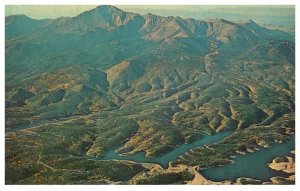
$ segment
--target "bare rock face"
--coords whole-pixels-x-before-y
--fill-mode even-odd
[[[288,156],[283,158],[279,157],[275,157],[277,158],[273,159],[272,164],[271,162],[268,166],[272,169],[279,171],[281,171],[291,174],[291,173],[295,173],[295,162],[293,158]]]
[[[271,163],[268,164],[269,168],[270,168],[277,171],[281,171],[286,173],[289,174],[289,178],[288,176],[287,178],[278,176],[270,178],[271,182],[274,184],[295,184],[295,159],[294,155],[295,151],[293,149],[291,152],[292,156],[278,157],[274,158]]]

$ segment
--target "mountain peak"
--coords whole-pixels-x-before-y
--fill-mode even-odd
[[[68,30],[63,29],[63,31],[71,32],[78,31],[83,32],[96,30],[97,28],[101,28],[105,29],[110,30],[121,25],[125,25],[126,24],[136,16],[137,14],[132,13],[128,13],[116,7],[109,5],[100,5],[91,10],[86,11],[82,13],[75,17],[73,17],[71,23],[67,22],[68,25],[71,25],[66,29]],[[59,25],[64,27],[65,29],[64,24],[59,23]]]
[[[23,21],[28,21],[35,20],[31,18],[24,14],[15,14],[17,15],[13,15],[7,16],[5,17],[6,21],[14,20]]]
[[[157,17],[157,15],[155,15],[149,12],[150,13],[145,14],[145,17]]]
[[[93,9],[86,11],[79,15],[80,16],[84,15],[85,16],[90,15],[88,16],[104,17],[108,18],[113,16],[116,15],[120,15],[126,13],[120,9],[114,6],[108,5],[101,5],[99,6],[98,6]]]
[[[91,11],[93,11],[110,13],[112,14],[120,12],[125,12],[120,9],[114,6],[110,5],[101,5],[99,6],[98,6]]]
[[[256,23],[251,19],[249,19],[248,22],[251,23]]]
[[[256,25],[258,24],[251,19],[247,19],[249,20],[243,20],[238,22],[238,24],[250,26],[251,25]]]
[[[23,18],[30,19],[30,17],[29,17],[24,14],[17,14],[13,15],[6,16],[8,19],[8,17],[12,17]]]
[[[223,19],[217,18],[209,18],[203,21],[212,23],[217,24],[223,24],[232,25],[236,25],[234,22]]]

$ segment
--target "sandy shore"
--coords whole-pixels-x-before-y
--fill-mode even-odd
[[[143,167],[147,168],[150,172],[151,173],[156,173],[160,171],[173,172],[178,172],[187,171],[192,174],[194,175],[194,177],[193,179],[189,181],[186,181],[184,182],[188,185],[209,185],[213,184],[214,185],[227,184],[231,184],[231,182],[230,181],[216,182],[209,180],[201,174],[201,173],[197,170],[201,168],[198,166],[188,166],[183,164],[179,164],[175,166],[170,166],[166,169],[163,169],[159,164],[149,163],[140,163]]]
[[[278,171],[282,171],[288,173],[295,173],[295,166],[294,159],[292,157],[288,157],[288,156],[286,157],[288,161],[286,162],[276,162],[274,159],[268,166],[272,169]]]
[[[210,184],[210,182],[203,176],[197,171],[198,166],[191,166],[191,167],[181,164],[174,166],[170,166],[166,169],[163,169],[159,164],[149,163],[140,163],[143,167],[147,168],[150,172],[154,173],[158,171],[175,172],[181,172],[186,170],[192,174],[194,175],[194,179],[190,181],[187,181],[186,184]]]
[[[208,180],[201,174],[196,170],[200,167],[197,166],[195,167],[189,167],[189,169],[193,171],[194,175],[195,175],[193,180],[187,182],[187,184],[194,185],[207,185],[212,184],[212,182]]]

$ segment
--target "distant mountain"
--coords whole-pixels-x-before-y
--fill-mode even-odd
[[[7,16],[5,19],[5,39],[7,40],[12,39],[18,37],[18,38],[23,37],[32,33],[38,32],[38,30],[39,30],[48,24],[51,20],[47,19],[42,20],[38,20],[32,19],[28,17],[25,15],[14,15],[12,16]]]
[[[234,136],[214,145],[216,152],[209,154],[212,158],[207,161],[198,158],[205,153],[196,150],[178,159],[181,163],[204,166],[213,166],[230,161],[229,155],[222,152],[235,153],[241,144],[246,148],[253,148],[259,145],[267,146],[287,139],[294,128],[295,86],[295,37],[289,33],[279,30],[272,30],[259,25],[252,20],[237,22],[220,19],[197,20],[190,18],[186,19],[172,16],[164,17],[151,14],[142,15],[123,11],[113,6],[101,6],[74,17],[49,20],[36,20],[23,16],[10,16],[5,18],[5,48],[6,128],[7,132],[23,129],[32,129],[29,135],[38,139],[50,154],[71,155],[90,157],[103,157],[110,149],[118,147],[123,154],[131,154],[143,151],[150,157],[155,157],[168,152],[178,145],[195,141],[203,134],[213,134],[222,131],[232,131],[237,132]],[[38,138],[44,133],[48,136],[46,140]],[[44,140],[58,143],[49,146]]]
[[[37,56],[42,57],[47,56],[51,52],[60,60],[60,55],[71,50],[80,57],[85,51],[80,51],[76,53],[76,48],[79,44],[90,56],[82,56],[82,59],[99,58],[98,61],[105,57],[99,57],[98,52],[108,55],[104,52],[117,46],[119,47],[115,55],[119,55],[120,59],[116,57],[110,61],[105,58],[106,65],[110,66],[118,62],[131,57],[137,48],[141,51],[150,51],[145,49],[149,48],[153,50],[156,47],[167,47],[172,44],[182,44],[182,46],[186,46],[190,40],[194,41],[199,50],[194,49],[193,51],[203,52],[208,49],[208,42],[212,40],[223,44],[222,46],[229,45],[233,47],[238,45],[239,49],[247,48],[257,42],[269,40],[275,36],[281,40],[293,40],[293,37],[286,33],[281,31],[274,31],[261,27],[253,22],[246,24],[241,24],[235,23],[221,19],[202,21],[191,19],[184,19],[177,17],[161,17],[149,14],[144,16],[132,13],[127,13],[119,9],[112,6],[100,6],[92,10],[85,12],[73,18],[60,18],[53,20],[34,20],[24,16],[12,16],[6,17],[6,39],[15,38],[23,38],[22,40],[15,42],[11,45],[7,42],[8,47],[7,58],[11,52],[15,52],[14,47],[20,51],[19,45],[21,41],[25,41],[24,47],[17,57],[14,56],[14,62],[21,65],[23,73],[28,64],[28,69],[32,70],[32,64],[39,63],[31,58]],[[55,63],[48,63],[52,66],[47,65],[47,59],[43,64],[47,70],[54,67]],[[101,50],[97,46],[108,47],[112,47]],[[96,49],[90,50],[92,46],[97,47]],[[25,55],[30,61],[24,60]],[[126,53],[120,52],[126,48]],[[11,63],[8,63],[8,70]],[[26,64],[21,64],[23,60]],[[192,50],[186,50],[187,53]],[[71,60],[76,57],[72,56]],[[62,61],[66,65],[66,61]],[[39,64],[39,68],[43,66]],[[17,31],[22,30],[22,32]]]
[[[133,13],[127,13],[115,7],[104,5],[83,13],[73,18],[60,18],[52,20],[51,25],[48,26],[44,32],[49,32],[49,30],[56,30],[57,33],[80,33],[91,32],[97,30],[105,29],[107,32],[117,28],[136,27],[141,35],[146,35],[150,38],[159,39],[177,37],[188,37],[192,36],[196,38],[215,35],[213,36],[224,35],[218,37],[221,39],[226,40],[226,36],[241,32],[242,31],[237,32],[236,30],[245,30],[242,32],[246,32],[255,36],[260,35],[262,28],[258,29],[259,25],[251,21],[248,23],[239,24],[222,19],[218,19],[203,21],[192,19],[185,19],[178,17],[162,17],[150,14],[145,15],[141,15]],[[23,15],[12,16],[6,17],[7,30],[11,27],[19,28],[23,28],[27,25],[33,30],[50,21],[51,20],[37,20],[31,19]],[[19,26],[20,22],[24,24],[24,26]],[[11,32],[7,31],[8,34],[12,35]]]

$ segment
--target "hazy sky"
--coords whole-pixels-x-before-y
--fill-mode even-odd
[[[134,12],[142,14],[151,13],[163,16],[171,16],[189,17],[198,19],[213,18],[221,18],[231,20],[244,20],[251,19],[257,22],[283,26],[294,27],[295,23],[295,6],[252,6],[241,5],[239,6],[220,6],[194,5],[190,6],[174,5],[138,5],[140,6],[126,5],[121,6],[116,5],[121,9],[127,11]],[[83,12],[96,7],[96,5],[75,6],[71,5],[61,5],[57,6],[53,5],[49,6],[45,5],[7,5],[5,8],[5,15],[24,14],[32,18],[38,19],[49,18],[56,18],[64,16],[75,16]]]

